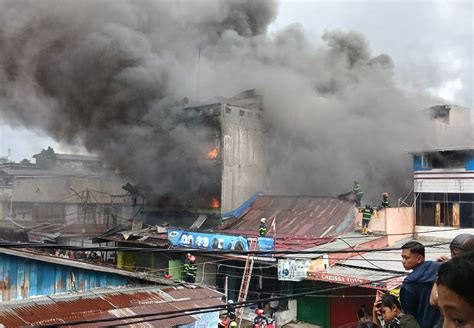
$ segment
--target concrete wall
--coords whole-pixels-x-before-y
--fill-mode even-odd
[[[280,327],[288,323],[297,319],[297,300],[291,299],[289,300],[288,301],[288,310],[276,312],[276,317],[275,319],[277,328],[278,327]]]
[[[12,187],[0,187],[0,220],[1,220],[9,216],[10,212],[10,202],[13,190]]]
[[[373,217],[369,224],[369,230],[374,231],[372,232],[387,234],[388,244],[390,246],[394,245],[397,241],[405,239],[412,236],[415,232],[415,213],[413,207],[402,207],[398,208],[389,208],[380,210]],[[361,226],[362,214],[358,212],[356,219],[357,226]]]
[[[449,177],[441,178],[443,177],[435,178],[435,177],[424,179],[420,177],[416,178],[414,182],[414,192],[424,192],[447,193],[474,193],[474,173],[467,173],[462,177]]]
[[[474,234],[474,229],[463,229],[448,227],[419,226],[415,226],[415,231],[417,239],[427,241],[451,242],[456,236],[460,234],[467,233]]]
[[[252,109],[222,104],[221,115],[222,126],[221,141],[223,170],[222,175],[221,208],[222,212],[226,212],[234,209],[239,206],[256,192],[260,191],[265,192],[267,189],[266,177],[267,173],[267,168],[264,147],[264,137],[262,119],[263,112],[259,109]]]
[[[125,181],[114,179],[92,177],[15,177],[13,189],[13,202],[41,202],[52,203],[60,201],[63,203],[82,203],[81,199],[74,192],[71,187],[79,194],[87,189],[94,190],[92,201],[96,203],[110,203],[111,199],[110,194],[118,195],[127,193],[121,188]],[[114,203],[119,200],[115,199]]]

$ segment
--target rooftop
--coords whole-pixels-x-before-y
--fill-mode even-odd
[[[273,196],[261,195],[256,198],[245,212],[239,218],[222,229],[223,232],[235,232],[240,234],[249,235],[255,234],[258,230],[261,218],[267,218],[267,227],[271,236],[270,227],[275,219],[276,231],[277,236],[281,238],[324,238],[336,235],[350,231],[354,229],[354,203],[331,197],[287,196]]]
[[[308,273],[309,279],[331,282],[341,284],[363,284],[362,287],[390,290],[400,284],[408,273],[403,267],[399,250],[366,252],[362,250],[360,254],[339,260],[336,264],[324,270],[315,270]],[[432,242],[425,242],[426,252],[426,260],[430,260],[434,261],[440,256],[449,254],[449,249],[448,245],[439,245]],[[319,247],[328,250],[337,249],[341,249],[341,239],[332,243]],[[394,247],[400,247],[409,240],[405,240],[397,243]],[[344,239],[352,245],[358,244],[356,242],[350,242],[350,239]],[[370,282],[383,279],[384,280],[375,284]],[[364,249],[360,245],[357,249]],[[317,250],[318,246],[313,249]]]
[[[60,323],[82,320],[88,320],[114,318],[139,314],[156,313],[194,308],[204,306],[212,306],[224,304],[221,299],[223,294],[205,287],[173,287],[159,288],[155,286],[142,287],[108,288],[80,293],[44,296],[24,301],[4,302],[0,304],[0,324],[6,327],[22,327],[26,325],[31,326]],[[187,324],[196,321],[197,317],[189,315],[150,322],[152,326],[163,327],[172,327]],[[130,320],[118,320],[109,323],[131,327],[143,327],[139,324],[130,324]],[[99,327],[105,323],[97,323],[95,324],[80,325],[76,327]],[[160,316],[147,317],[151,320],[160,318]]]

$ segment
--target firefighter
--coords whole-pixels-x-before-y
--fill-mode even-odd
[[[373,208],[372,208],[368,203],[362,211],[362,233],[365,235],[369,234],[368,233],[368,226],[374,212]]]
[[[189,252],[186,256],[185,264],[184,265],[184,269],[185,281],[191,283],[195,283],[197,268],[195,264],[196,258],[190,253]]]
[[[261,218],[260,223],[259,231],[259,235],[260,237],[264,237],[266,235],[267,231],[266,222],[266,218]]]
[[[382,201],[381,206],[382,208],[386,208],[391,207],[390,204],[389,200],[388,199],[388,194],[389,193],[386,192],[382,193]]]
[[[353,191],[352,189],[352,191],[355,196],[356,206],[359,207],[361,206],[361,202],[363,194],[362,190],[358,181],[354,181]]]

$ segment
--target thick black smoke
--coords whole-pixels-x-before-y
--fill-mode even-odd
[[[271,192],[307,194],[333,194],[348,191],[354,178],[371,187],[370,195],[390,190],[400,195],[409,189],[409,159],[404,150],[429,139],[419,109],[432,104],[425,97],[405,94],[393,84],[393,62],[388,55],[373,56],[364,37],[354,32],[330,31],[321,36],[327,45],[319,50],[311,46],[298,26],[291,26],[270,37],[265,31],[277,14],[277,4],[273,1],[231,0],[227,1],[81,0],[0,0],[0,108],[4,121],[42,129],[59,141],[84,145],[90,152],[99,154],[121,168],[129,178],[146,186],[157,195],[189,195],[201,191],[200,186],[208,183],[208,168],[200,166],[198,158],[208,150],[208,130],[204,124],[188,124],[190,114],[183,110],[179,100],[185,97],[196,98],[197,54],[201,48],[201,99],[219,95],[229,96],[254,86],[263,94],[268,128],[268,152]]]

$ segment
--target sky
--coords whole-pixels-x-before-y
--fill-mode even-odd
[[[270,25],[268,33],[273,33],[293,24],[300,24],[310,41],[316,45],[322,44],[321,36],[325,30],[333,30],[356,31],[363,34],[369,42],[373,55],[384,53],[390,55],[395,64],[395,78],[400,87],[412,91],[428,92],[443,98],[449,103],[473,108],[473,71],[474,67],[473,51],[474,37],[473,0],[425,1],[304,1],[286,0],[281,2],[277,19]],[[41,132],[24,129],[20,126],[11,127],[2,124],[0,117],[0,156],[6,156],[10,148],[10,158],[17,161],[28,158],[49,146],[60,152],[86,152],[79,147],[61,144],[49,138]]]

